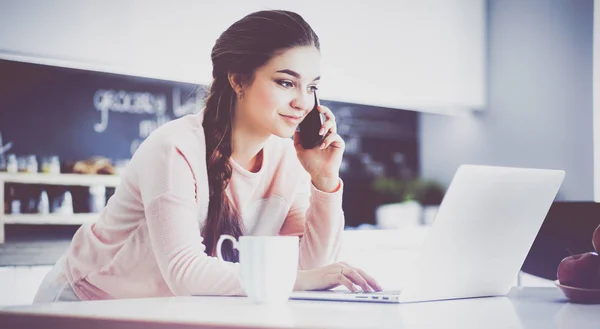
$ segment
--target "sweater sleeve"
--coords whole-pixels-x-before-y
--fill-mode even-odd
[[[200,219],[201,214],[206,214],[208,203],[208,189],[199,187],[201,182],[207,182],[206,170],[194,172],[189,160],[179,148],[172,145],[165,145],[144,154],[148,155],[144,165],[139,167],[139,187],[144,207],[151,244],[162,275],[171,291],[176,295],[245,295],[239,279],[239,264],[224,261],[206,254],[201,234]]]
[[[296,192],[289,212],[280,231],[280,235],[293,235],[300,236],[299,269],[303,270],[321,267],[336,262],[340,252],[342,235],[345,223],[342,206],[343,182],[340,178],[340,184],[337,191],[329,193],[318,190],[312,183],[309,176],[305,175],[301,180]]]

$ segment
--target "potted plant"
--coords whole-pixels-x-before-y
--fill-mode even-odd
[[[376,210],[376,222],[379,227],[384,228],[396,229],[410,225],[427,225],[431,224],[446,190],[437,182],[430,180],[425,180],[420,178],[406,179],[402,179],[382,176],[374,180],[373,185],[373,190],[379,196],[380,204]]]

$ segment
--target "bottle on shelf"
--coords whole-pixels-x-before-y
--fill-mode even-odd
[[[72,196],[71,192],[67,190],[61,197],[56,198],[53,204],[53,212],[56,213],[64,215],[71,215],[74,213],[73,208],[73,203]]]
[[[15,187],[13,185],[9,185],[8,188],[8,192],[5,198],[6,203],[5,209],[5,213],[10,214],[16,215],[21,213],[21,201],[17,195]]]
[[[48,214],[50,213],[49,206],[49,200],[47,192],[44,190],[41,191],[40,196],[37,207],[37,212],[40,214]]]
[[[63,196],[63,202],[61,206],[61,213],[70,215],[73,214],[73,203],[72,196],[70,191],[66,191]]]

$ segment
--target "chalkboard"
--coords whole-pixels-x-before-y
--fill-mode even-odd
[[[5,141],[13,141],[14,146],[11,152],[18,154],[33,154],[40,156],[57,155],[65,161],[76,161],[98,155],[114,159],[127,159],[148,134],[162,123],[185,114],[196,108],[188,103],[187,97],[196,86],[191,84],[55,67],[8,61],[0,61],[0,129]]]
[[[12,141],[14,146],[9,153],[20,155],[34,154],[38,157],[57,155],[64,162],[83,160],[93,156],[102,156],[114,160],[129,159],[141,142],[156,128],[168,121],[200,110],[203,106],[203,98],[206,87],[185,83],[11,61],[0,60],[0,130],[5,142]],[[322,104],[331,108],[336,116],[339,134],[345,139],[347,147],[340,173],[346,184],[344,203],[347,225],[354,226],[363,223],[374,223],[374,211],[377,201],[369,191],[373,178],[381,175],[411,177],[418,175],[418,150],[417,113],[408,111],[325,100],[321,100]]]

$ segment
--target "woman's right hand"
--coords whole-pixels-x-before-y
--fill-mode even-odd
[[[327,290],[342,285],[353,292],[357,292],[355,285],[361,287],[363,291],[368,292],[377,291],[381,291],[382,289],[375,279],[368,275],[362,270],[355,267],[351,266],[344,262],[340,262],[318,268],[309,270],[299,270],[294,288],[295,291],[318,290]]]

